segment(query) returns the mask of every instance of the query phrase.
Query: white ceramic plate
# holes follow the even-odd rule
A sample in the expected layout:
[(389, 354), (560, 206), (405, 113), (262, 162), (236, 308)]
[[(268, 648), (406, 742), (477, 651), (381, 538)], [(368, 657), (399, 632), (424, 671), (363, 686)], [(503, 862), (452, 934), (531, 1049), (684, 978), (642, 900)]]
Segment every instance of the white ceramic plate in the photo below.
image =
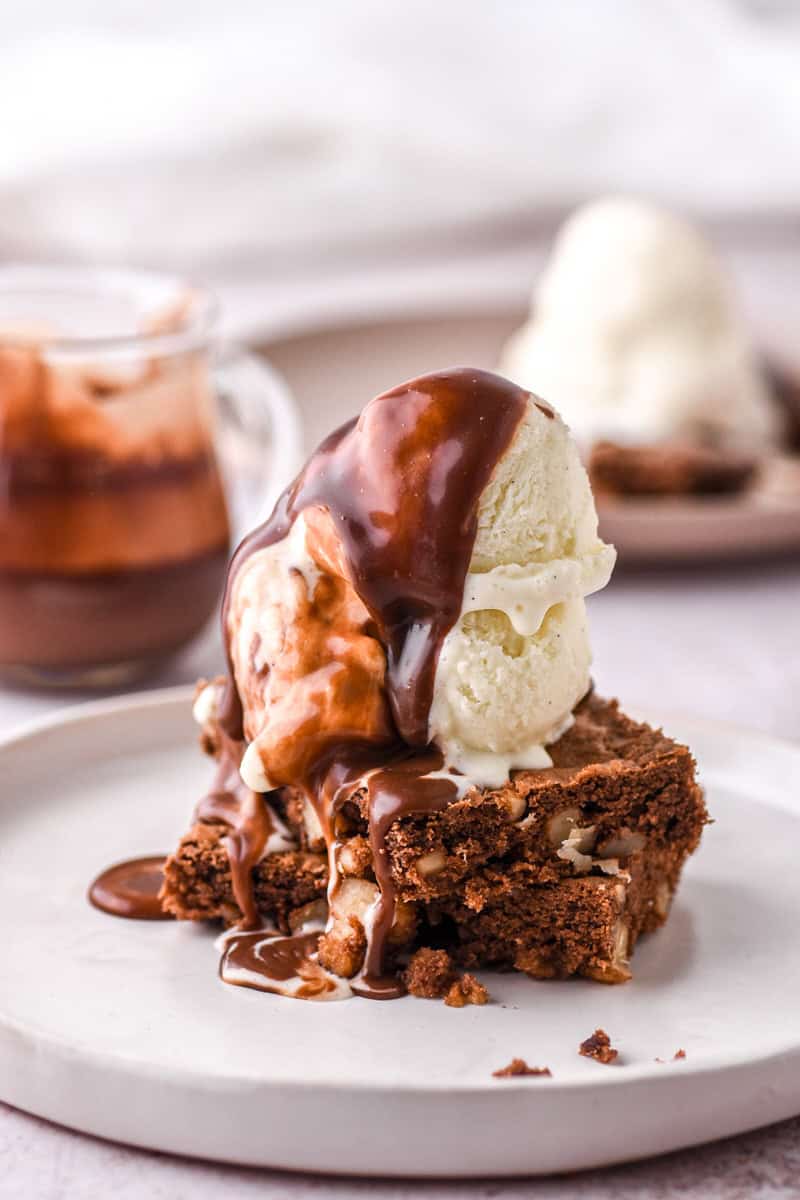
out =
[[(263, 347), (288, 380), (303, 412), (307, 446), (312, 446), (337, 425), (358, 411), (371, 396), (417, 374), (459, 363), (495, 369), (504, 343), (523, 318), (523, 312), (496, 312), (487, 307), (486, 312), (444, 315), (441, 311), (415, 317), (395, 317), (371, 323), (331, 324), (292, 337), (262, 342)], [(762, 487), (738, 497), (665, 500), (631, 499), (599, 504), (601, 533), (616, 545), (621, 563), (732, 562), (780, 554), (800, 553), (800, 459), (773, 464)]]
[(796, 493), (773, 497), (751, 492), (737, 497), (714, 497), (654, 500), (634, 498), (597, 502), (601, 536), (616, 546), (622, 564), (696, 564), (704, 562), (733, 562), (800, 553), (800, 489)]
[[(537, 983), (512, 975), (487, 977), (494, 1004), (458, 1011), (432, 1001), (302, 1003), (220, 984), (211, 930), (186, 925), (119, 921), (89, 907), (85, 887), (100, 868), (127, 856), (169, 850), (183, 831), (209, 770), (195, 745), (187, 688), (85, 706), (6, 740), (0, 748), (0, 1099), (76, 1129), (142, 1146), (219, 1160), (308, 1170), (378, 1174), (472, 1176), (573, 1170), (662, 1152), (761, 1125), (800, 1111), (800, 943), (797, 939), (800, 748), (714, 724), (677, 719), (669, 728), (694, 746), (715, 820), (688, 872), (667, 928), (644, 942), (634, 958), (635, 980), (616, 989), (586, 982)], [(577, 1056), (577, 1044), (599, 1024), (621, 1050), (620, 1063), (607, 1067)], [(552, 1069), (553, 1078), (493, 1079), (490, 1073), (516, 1055)]]

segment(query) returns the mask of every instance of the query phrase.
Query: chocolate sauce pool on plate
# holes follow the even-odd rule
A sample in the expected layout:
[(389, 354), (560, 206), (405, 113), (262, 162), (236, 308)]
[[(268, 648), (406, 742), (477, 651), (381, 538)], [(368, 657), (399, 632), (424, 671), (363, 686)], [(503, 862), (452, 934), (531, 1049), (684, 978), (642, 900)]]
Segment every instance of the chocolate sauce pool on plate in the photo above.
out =
[(320, 931), (284, 936), (264, 931), (233, 933), (227, 939), (220, 964), (220, 977), (227, 982), (264, 991), (290, 995), (297, 999), (319, 1000), (328, 998), (337, 991), (337, 982), (319, 966), (315, 958)]
[(109, 914), (132, 919), (159, 920), (171, 919), (171, 914), (164, 912), (158, 897), (164, 875), (165, 856), (148, 856), (119, 863), (103, 871), (90, 886), (88, 897), (93, 906)]

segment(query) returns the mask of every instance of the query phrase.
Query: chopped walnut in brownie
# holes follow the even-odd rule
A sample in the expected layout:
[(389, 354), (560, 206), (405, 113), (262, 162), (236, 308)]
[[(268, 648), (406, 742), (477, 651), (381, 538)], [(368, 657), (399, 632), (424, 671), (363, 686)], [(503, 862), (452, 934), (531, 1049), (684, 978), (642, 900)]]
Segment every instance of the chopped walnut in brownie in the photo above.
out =
[(404, 973), (403, 978), (409, 993), (415, 996), (425, 998), (442, 998), (447, 994), (456, 977), (454, 965), (447, 951), (422, 947), (413, 954)]
[(496, 1070), (492, 1073), (493, 1077), (500, 1078), (504, 1078), (520, 1076), (544, 1076), (551, 1077), (551, 1072), (549, 1068), (545, 1067), (530, 1067), (524, 1059), (520, 1058), (514, 1058), (504, 1067)]
[(591, 1036), (583, 1041), (579, 1047), (579, 1054), (605, 1064), (613, 1062), (618, 1056), (618, 1050), (612, 1047), (608, 1034), (602, 1029), (597, 1028)]
[(319, 955), (322, 965), (333, 973), (349, 979), (357, 973), (363, 964), (367, 943), (366, 935), (360, 922), (355, 916), (348, 916), (340, 924), (325, 932), (319, 939)]
[(444, 999), (446, 1005), (459, 1008), (469, 1005), (486, 1005), (489, 1000), (489, 994), (486, 988), (471, 974), (465, 973), (451, 985)]

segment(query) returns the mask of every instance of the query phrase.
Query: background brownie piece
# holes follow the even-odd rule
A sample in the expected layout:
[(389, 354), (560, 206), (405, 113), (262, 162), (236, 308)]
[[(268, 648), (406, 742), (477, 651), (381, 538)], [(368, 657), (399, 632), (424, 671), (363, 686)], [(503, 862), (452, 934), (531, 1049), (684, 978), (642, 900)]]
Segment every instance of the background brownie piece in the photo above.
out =
[(785, 449), (794, 452), (800, 452), (800, 371), (790, 369), (786, 364), (774, 359), (764, 360), (763, 367), (766, 378), (780, 413), (784, 426), (784, 439)]
[(595, 494), (650, 496), (732, 494), (743, 490), (753, 481), (757, 467), (756, 458), (738, 452), (678, 443), (647, 446), (624, 446), (611, 442), (599, 442), (593, 446), (589, 456), (588, 471)]

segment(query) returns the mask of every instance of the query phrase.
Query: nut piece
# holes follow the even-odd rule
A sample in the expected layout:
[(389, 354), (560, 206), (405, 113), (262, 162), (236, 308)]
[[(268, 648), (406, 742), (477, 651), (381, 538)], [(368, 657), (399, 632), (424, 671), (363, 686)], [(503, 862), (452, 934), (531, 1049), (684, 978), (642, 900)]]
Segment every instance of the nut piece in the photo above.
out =
[(556, 853), (560, 859), (571, 862), (577, 873), (584, 873), (589, 871), (594, 864), (590, 853), (594, 847), (596, 836), (595, 826), (580, 827), (576, 825), (571, 828), (568, 835)]
[(509, 819), (513, 822), (518, 822), (524, 818), (527, 810), (527, 803), (525, 796), (514, 790), (505, 796), (508, 809)]
[(434, 850), (418, 858), (415, 865), (415, 869), (420, 876), (424, 878), (437, 874), (445, 867), (445, 856), (443, 850)]
[(589, 1057), (604, 1064), (611, 1064), (618, 1056), (618, 1050), (612, 1047), (608, 1034), (603, 1029), (597, 1028), (592, 1035), (580, 1044), (578, 1052), (581, 1056)]
[(335, 974), (347, 978), (355, 976), (363, 965), (367, 943), (363, 926), (357, 918), (351, 916), (337, 919), (330, 929), (321, 936), (318, 947), (319, 960), (323, 967)]
[(375, 884), (362, 879), (346, 878), (339, 883), (330, 899), (330, 917), (329, 926), (319, 941), (319, 959), (323, 966), (334, 973), (349, 978), (356, 974), (362, 967), (366, 948), (365, 915), (378, 896), (378, 889)]
[(631, 977), (631, 972), (628, 964), (629, 936), (630, 932), (627, 923), (620, 918), (615, 925), (611, 960), (596, 959), (583, 968), (583, 975), (596, 981), (612, 985), (627, 982)]
[(551, 1072), (549, 1068), (545, 1067), (530, 1067), (523, 1058), (514, 1058), (504, 1067), (492, 1072), (493, 1077), (498, 1078), (504, 1078), (520, 1076), (544, 1076), (551, 1077)]
[(355, 878), (347, 878), (342, 880), (334, 890), (330, 900), (332, 916), (335, 919), (353, 916), (362, 920), (370, 906), (375, 903), (379, 894), (379, 890), (376, 884), (367, 880)]
[(646, 841), (645, 836), (640, 832), (633, 832), (627, 829), (623, 829), (618, 836), (609, 839), (598, 845), (596, 852), (597, 856), (602, 859), (625, 859), (644, 848)]
[(324, 847), (325, 841), (321, 824), (317, 812), (306, 796), (303, 800), (303, 821), (308, 841), (309, 849), (318, 850)]
[(665, 881), (661, 881), (658, 885), (655, 892), (654, 905), (655, 911), (659, 917), (664, 918), (668, 915), (672, 898), (669, 884)]
[(547, 836), (551, 845), (558, 848), (567, 840), (573, 827), (579, 819), (580, 813), (577, 808), (571, 807), (557, 813), (548, 820), (547, 827)]
[(487, 990), (473, 975), (465, 973), (461, 978), (453, 982), (444, 999), (447, 1006), (460, 1008), (469, 1005), (484, 1005), (488, 1003), (489, 995)]
[(372, 855), (368, 839), (361, 835), (356, 835), (340, 846), (337, 851), (336, 858), (337, 867), (341, 875), (349, 877), (363, 877), (372, 867)]
[(397, 901), (395, 907), (394, 921), (388, 935), (388, 941), (393, 945), (404, 945), (413, 940), (417, 930), (417, 912), (414, 905), (403, 901)]

